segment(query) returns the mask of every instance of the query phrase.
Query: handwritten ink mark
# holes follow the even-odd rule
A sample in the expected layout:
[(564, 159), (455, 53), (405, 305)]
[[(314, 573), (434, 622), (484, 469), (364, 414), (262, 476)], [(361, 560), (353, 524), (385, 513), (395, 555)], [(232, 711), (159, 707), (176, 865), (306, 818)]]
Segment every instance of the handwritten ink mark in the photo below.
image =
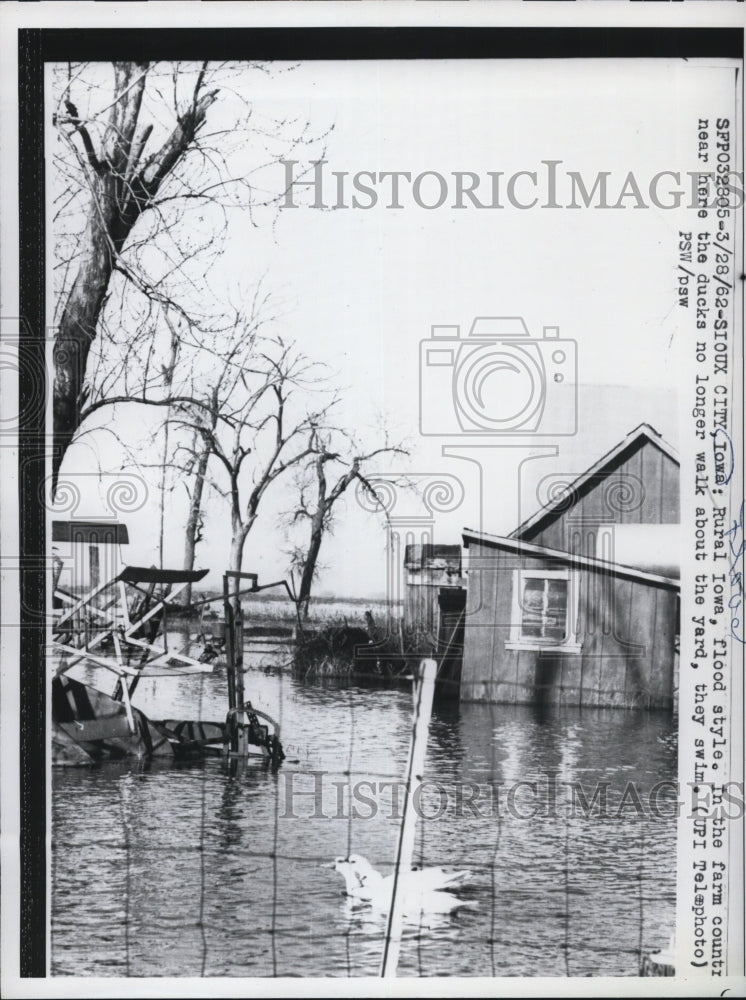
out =
[(735, 462), (733, 445), (727, 432), (722, 428), (718, 427), (715, 431), (711, 432), (713, 455), (715, 463), (715, 481), (717, 485), (728, 485), (733, 475)]

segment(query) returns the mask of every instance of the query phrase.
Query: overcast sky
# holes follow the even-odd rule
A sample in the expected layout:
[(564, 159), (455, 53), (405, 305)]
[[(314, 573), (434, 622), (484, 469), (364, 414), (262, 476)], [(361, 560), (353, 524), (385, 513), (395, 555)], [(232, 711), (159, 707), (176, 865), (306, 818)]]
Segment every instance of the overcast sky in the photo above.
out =
[[(708, 106), (696, 93), (727, 78), (722, 70), (673, 61), (541, 61), (305, 63), (281, 75), (253, 74), (253, 100), (263, 114), (305, 116), (321, 131), (335, 125), (326, 142), (327, 178), (334, 171), (436, 171), (450, 181), (449, 200), (434, 211), (418, 207), (406, 185), (402, 210), (386, 208), (388, 186), (378, 185), (380, 203), (371, 209), (318, 210), (308, 206), (309, 194), (298, 194), (299, 208), (279, 210), (274, 226), (255, 227), (234, 214), (219, 283), (249, 285), (260, 278), (287, 304), (281, 326), (310, 355), (329, 364), (346, 390), (342, 419), (351, 429), (374, 425), (380, 412), (395, 438), (407, 439), (412, 455), (404, 466), (411, 472), (456, 475), (464, 482), (464, 503), (436, 524), (436, 541), (456, 542), (464, 525), (506, 534), (536, 506), (519, 470), (529, 448), (500, 448), (503, 438), (480, 438), (484, 485), (481, 498), (475, 464), (442, 454), (443, 445), (461, 445), (463, 438), (419, 435), (420, 342), (429, 338), (432, 325), (460, 325), (463, 338), (475, 316), (523, 316), (532, 339), (541, 339), (543, 326), (559, 326), (559, 337), (577, 344), (578, 434), (544, 438), (543, 469), (579, 473), (641, 421), (652, 423), (675, 447), (677, 440), (676, 386), (681, 346), (675, 278), (679, 227), (692, 225), (691, 214), (655, 208), (608, 210), (451, 208), (454, 170), (479, 174), (486, 197), (489, 172), (543, 171), (542, 160), (561, 160), (560, 174), (578, 170), (591, 185), (598, 171), (610, 171), (610, 199), (615, 202), (627, 172), (634, 172), (646, 197), (649, 180), (657, 172), (696, 170), (696, 109)], [(361, 512), (350, 496), (334, 535), (324, 545), (319, 591), (362, 596), (384, 591), (384, 523)], [(287, 503), (280, 488), (267, 496), (261, 520), (247, 544), (244, 568), (274, 580), (285, 572), (275, 513)], [(196, 561), (211, 568), (210, 583), (219, 580), (229, 543), (226, 512), (216, 499), (207, 510), (206, 539)], [(131, 530), (130, 562), (151, 563), (157, 550), (157, 517), (150, 504), (127, 519)], [(166, 562), (181, 565), (184, 493), (172, 493)], [(423, 385), (431, 409), (453, 408), (440, 372), (428, 372)], [(89, 452), (75, 447), (65, 460), (68, 473), (94, 468)], [(92, 487), (76, 515), (101, 512), (97, 488)], [(420, 501), (410, 496), (406, 509), (415, 514)], [(530, 187), (516, 187), (519, 197), (531, 199)], [(568, 184), (563, 181), (557, 200), (567, 200)]]

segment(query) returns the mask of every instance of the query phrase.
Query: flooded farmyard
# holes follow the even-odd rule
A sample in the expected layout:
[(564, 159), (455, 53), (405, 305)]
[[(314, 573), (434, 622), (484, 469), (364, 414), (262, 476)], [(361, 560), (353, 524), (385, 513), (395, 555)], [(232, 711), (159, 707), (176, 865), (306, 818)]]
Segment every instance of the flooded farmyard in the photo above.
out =
[[(287, 652), (247, 654), (246, 694), (280, 721), (286, 759), (278, 769), (253, 759), (229, 764), (219, 759), (179, 764), (126, 760), (82, 768), (56, 768), (53, 777), (52, 968), (56, 975), (173, 976), (369, 976), (379, 972), (386, 920), (344, 898), (344, 881), (327, 866), (335, 857), (360, 853), (383, 872), (392, 871), (401, 817), (399, 794), (411, 735), (412, 686), (338, 680), (303, 682), (287, 669)], [(531, 707), (476, 704), (436, 706), (430, 729), (414, 856), (415, 864), (455, 866), (472, 874), (460, 895), (469, 906), (404, 925), (399, 973), (409, 976), (638, 975), (642, 951), (665, 947), (673, 929), (675, 906), (675, 801), (676, 755), (674, 721), (665, 713), (561, 708), (539, 717)], [(173, 681), (143, 679), (134, 701), (154, 719), (169, 714), (220, 720), (225, 714), (225, 673), (219, 667), (210, 675)], [(605, 788), (605, 808), (592, 799)]]

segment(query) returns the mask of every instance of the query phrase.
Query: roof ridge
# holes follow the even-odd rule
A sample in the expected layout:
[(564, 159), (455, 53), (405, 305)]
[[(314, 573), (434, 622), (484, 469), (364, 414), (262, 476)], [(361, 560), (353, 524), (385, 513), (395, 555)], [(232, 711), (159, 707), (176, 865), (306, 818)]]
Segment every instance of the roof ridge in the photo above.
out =
[(598, 474), (620, 454), (643, 436), (676, 463), (680, 464), (678, 453), (651, 424), (643, 421), (634, 428), (619, 442), (607, 451), (595, 462), (584, 471), (577, 475), (555, 501), (542, 507), (516, 527), (510, 534), (511, 538), (520, 537), (522, 532), (526, 531), (566, 502), (566, 492), (575, 490), (578, 484), (582, 485), (593, 476)]

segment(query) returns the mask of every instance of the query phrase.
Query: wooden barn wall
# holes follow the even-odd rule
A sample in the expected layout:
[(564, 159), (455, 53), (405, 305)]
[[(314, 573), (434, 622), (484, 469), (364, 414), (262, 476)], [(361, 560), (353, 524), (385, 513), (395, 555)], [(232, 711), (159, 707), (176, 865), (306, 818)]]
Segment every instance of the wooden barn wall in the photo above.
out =
[[(545, 527), (523, 533), (521, 537), (527, 541), (550, 548), (578, 551), (572, 544), (572, 537), (578, 533), (593, 533), (593, 527), (601, 523), (636, 524), (674, 524), (680, 522), (679, 479), (679, 466), (652, 443), (646, 442), (633, 453), (622, 460), (615, 470), (594, 481), (588, 492), (574, 505)], [(634, 506), (618, 502), (619, 493), (617, 487), (622, 481), (638, 494), (639, 503)], [(595, 535), (583, 544), (584, 554), (594, 555)]]
[(439, 616), (438, 603), (439, 585), (425, 585), (408, 583), (406, 587), (404, 607), (404, 626), (407, 631), (422, 632), (430, 633), (434, 635), (437, 631)]
[(523, 556), (471, 542), (461, 693), (461, 700), (507, 703), (535, 703), (542, 699), (554, 704), (628, 708), (639, 707), (671, 709), (673, 696), (674, 640), (676, 628), (676, 591), (587, 570), (577, 570), (580, 589), (578, 605), (579, 635), (583, 645), (581, 654), (564, 654), (545, 651), (505, 649), (505, 643), (510, 637), (513, 573), (517, 568), (558, 568), (557, 562)]

